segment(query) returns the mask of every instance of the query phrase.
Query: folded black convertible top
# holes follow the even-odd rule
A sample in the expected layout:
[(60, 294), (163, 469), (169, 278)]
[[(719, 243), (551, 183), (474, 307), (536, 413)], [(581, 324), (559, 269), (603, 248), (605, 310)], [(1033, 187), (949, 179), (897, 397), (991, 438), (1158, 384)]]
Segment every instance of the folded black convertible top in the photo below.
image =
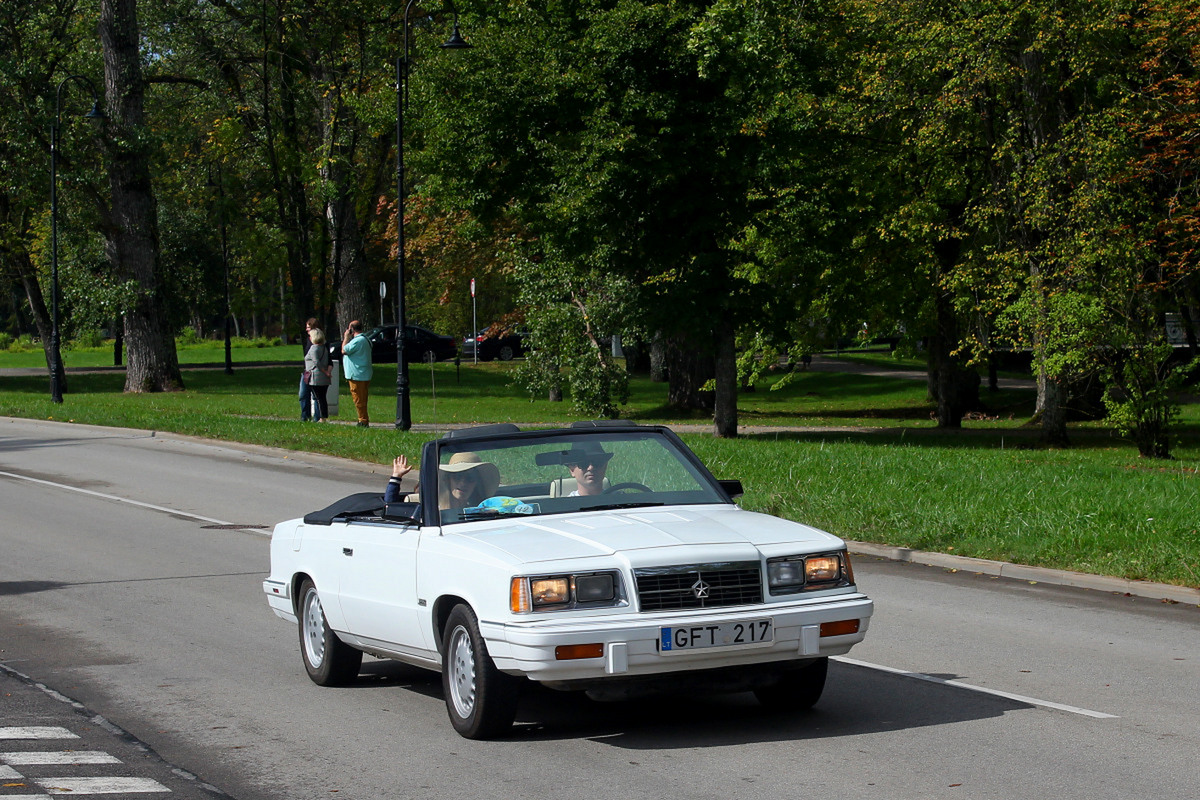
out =
[(305, 515), (303, 519), (306, 524), (330, 525), (337, 517), (381, 515), (385, 507), (383, 496), (379, 493), (368, 492), (350, 495), (339, 500), (325, 508)]

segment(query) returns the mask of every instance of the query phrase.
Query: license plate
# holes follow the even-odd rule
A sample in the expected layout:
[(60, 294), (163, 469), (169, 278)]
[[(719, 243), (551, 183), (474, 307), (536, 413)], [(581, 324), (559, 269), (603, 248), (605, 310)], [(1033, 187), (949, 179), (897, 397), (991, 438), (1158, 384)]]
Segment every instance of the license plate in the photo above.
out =
[(773, 641), (773, 624), (770, 618), (724, 623), (666, 627), (661, 628), (659, 647), (661, 652), (676, 652), (718, 647), (733, 647), (759, 644)]

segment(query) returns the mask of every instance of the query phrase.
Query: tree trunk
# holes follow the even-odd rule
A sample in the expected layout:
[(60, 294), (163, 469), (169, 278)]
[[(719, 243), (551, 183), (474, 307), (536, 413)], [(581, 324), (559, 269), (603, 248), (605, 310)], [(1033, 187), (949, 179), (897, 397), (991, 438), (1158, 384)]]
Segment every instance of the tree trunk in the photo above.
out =
[(711, 411), (713, 407), (712, 395), (703, 391), (703, 387), (714, 375), (714, 365), (712, 355), (697, 352), (694, 341), (678, 335), (666, 337), (665, 352), (669, 378), (668, 397), (668, 406), (679, 411), (700, 410)]
[[(36, 271), (26, 251), (9, 253), (6, 259), (15, 269), (20, 278), (30, 305), (35, 326), (41, 339), (48, 371), (52, 368), (51, 343), (52, 322), (36, 275)], [(68, 392), (65, 371), (60, 357), (57, 367), (59, 387), (64, 394)]]
[(726, 316), (719, 325), (716, 334), (715, 380), (714, 425), (714, 435), (720, 438), (733, 438), (737, 436), (738, 413), (737, 402), (737, 367), (734, 325)]
[[(313, 267), (310, 236), (314, 221), (310, 213), (300, 156), (310, 146), (301, 140), (295, 71), (305, 61), (288, 40), (282, 20), (277, 18), (269, 22), (263, 21), (264, 49), (260, 70), (262, 78), (261, 113), (267, 168), (271, 178), (279, 229), (283, 236), (295, 320), (303, 320), (315, 314)], [(288, 330), (286, 296), (280, 284), (280, 325), (284, 336)], [(275, 90), (272, 76), (278, 76), (278, 115), (272, 105)]]
[[(336, 298), (337, 329), (343, 329), (352, 320), (359, 319), (368, 330), (376, 317), (368, 289), (369, 272), (352, 190), (348, 185), (349, 179), (339, 167), (333, 171), (337, 176), (338, 188), (333, 199), (327, 204), (327, 221), (332, 241), (330, 253), (330, 271), (333, 276), (333, 291)], [(384, 313), (385, 321), (391, 321), (395, 315)]]
[(151, 182), (143, 112), (144, 83), (141, 68), (136, 0), (101, 0), (99, 29), (104, 58), (107, 113), (109, 117), (109, 174), (113, 206), (106, 227), (106, 252), (115, 274), (137, 286), (132, 306), (125, 311), (125, 337), (128, 353), (125, 392), (153, 392), (183, 389), (174, 341), (167, 317), (160, 272), (156, 205)]
[(649, 359), (650, 369), (650, 378), (652, 382), (666, 382), (668, 378), (666, 350), (664, 338), (661, 332), (656, 332), (651, 342)]
[[(958, 347), (960, 339), (959, 321), (950, 294), (935, 282), (935, 327), (929, 346), (928, 386), (931, 395), (937, 404), (937, 420), (939, 428), (958, 429), (967, 410), (979, 405), (979, 375), (973, 370), (963, 369), (953, 351)], [(961, 253), (961, 242), (956, 239), (946, 239), (935, 244), (934, 249), (938, 264), (939, 275), (949, 274), (955, 266)], [(955, 221), (959, 218), (963, 210), (960, 205), (947, 208), (948, 216)]]
[[(369, 328), (376, 316), (373, 298), (368, 290), (369, 272), (362, 235), (362, 224), (357, 215), (359, 195), (355, 179), (355, 164), (358, 148), (358, 141), (351, 113), (337, 101), (342, 92), (327, 90), (318, 94), (317, 101), (321, 111), (322, 139), (327, 153), (321, 170), (322, 176), (331, 189), (325, 208), (326, 226), (330, 243), (327, 268), (332, 293), (336, 301), (336, 329), (342, 330), (352, 320), (360, 320)], [(321, 63), (319, 57), (314, 57), (320, 87), (336, 86), (343, 78), (338, 72)], [(385, 322), (392, 319), (392, 314), (385, 314)], [(317, 297), (318, 303), (324, 307), (323, 298)]]
[(1040, 363), (1037, 367), (1036, 383), (1037, 387), (1037, 400), (1035, 414), (1041, 421), (1041, 442), (1049, 446), (1066, 447), (1070, 444), (1066, 428), (1066, 412), (1067, 390), (1060, 382), (1048, 376)]

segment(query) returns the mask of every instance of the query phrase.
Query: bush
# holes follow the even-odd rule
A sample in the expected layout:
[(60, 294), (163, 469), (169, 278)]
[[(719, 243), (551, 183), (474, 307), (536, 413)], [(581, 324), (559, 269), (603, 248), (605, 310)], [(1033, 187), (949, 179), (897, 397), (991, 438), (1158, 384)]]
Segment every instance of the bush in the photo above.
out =
[(190, 326), (186, 326), (178, 333), (177, 340), (178, 344), (185, 345), (193, 345), (201, 343), (201, 339), (194, 328)]
[(76, 350), (82, 350), (90, 348), (99, 348), (103, 346), (104, 342), (104, 338), (99, 330), (91, 328), (86, 328), (77, 332), (75, 337), (69, 344), (69, 349)]
[(9, 350), (14, 341), (12, 335), (4, 332), (0, 332), (0, 350)]

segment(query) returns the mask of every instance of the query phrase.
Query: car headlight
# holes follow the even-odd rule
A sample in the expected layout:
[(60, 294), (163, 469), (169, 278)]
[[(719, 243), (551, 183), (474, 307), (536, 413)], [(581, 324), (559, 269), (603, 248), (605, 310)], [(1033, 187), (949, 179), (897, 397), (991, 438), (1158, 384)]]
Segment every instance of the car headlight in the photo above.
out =
[(804, 556), (800, 555), (769, 559), (767, 563), (768, 588), (771, 594), (785, 594), (824, 588), (851, 583), (848, 555), (844, 552), (809, 555)]
[(589, 607), (598, 607), (618, 605), (621, 599), (619, 575), (615, 572), (573, 574), (529, 577), (521, 576), (512, 578), (510, 589), (510, 608), (513, 613), (519, 613)]

